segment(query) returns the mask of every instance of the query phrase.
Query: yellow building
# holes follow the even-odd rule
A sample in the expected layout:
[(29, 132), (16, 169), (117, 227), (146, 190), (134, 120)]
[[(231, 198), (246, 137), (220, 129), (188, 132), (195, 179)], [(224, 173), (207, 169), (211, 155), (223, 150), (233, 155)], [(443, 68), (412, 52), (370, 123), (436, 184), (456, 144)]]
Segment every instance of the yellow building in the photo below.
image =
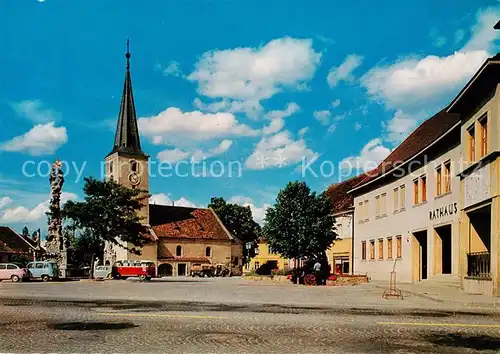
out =
[(248, 273), (256, 270), (262, 267), (261, 271), (262, 271), (266, 274), (270, 274), (271, 270), (274, 269), (284, 270), (290, 268), (291, 264), (288, 259), (284, 259), (280, 254), (273, 252), (266, 241), (262, 239), (258, 240), (258, 247), (256, 251), (256, 255), (248, 262), (246, 264), (244, 268), (244, 273)]
[(335, 219), (337, 238), (327, 251), (327, 255), (331, 270), (331, 273), (342, 274), (354, 274), (352, 258), (353, 233), (354, 204), (352, 195), (347, 192), (367, 176), (364, 173), (348, 180), (330, 186), (325, 192), (332, 204), (333, 208), (333, 214)]
[(447, 112), (460, 114), (461, 120), (461, 141), (462, 163), (457, 167), (461, 186), (460, 243), (459, 247), (461, 284), (464, 290), (468, 292), (500, 296), (500, 138), (500, 54), (487, 60), (447, 108)]

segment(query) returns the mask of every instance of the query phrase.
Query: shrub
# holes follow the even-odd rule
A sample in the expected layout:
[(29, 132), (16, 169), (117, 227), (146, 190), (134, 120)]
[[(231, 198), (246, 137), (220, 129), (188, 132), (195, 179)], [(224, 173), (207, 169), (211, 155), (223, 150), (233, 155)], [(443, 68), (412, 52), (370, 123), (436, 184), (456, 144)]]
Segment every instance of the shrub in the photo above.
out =
[(273, 275), (287, 276), (291, 274), (292, 272), (292, 270), (290, 269), (274, 269), (272, 272)]

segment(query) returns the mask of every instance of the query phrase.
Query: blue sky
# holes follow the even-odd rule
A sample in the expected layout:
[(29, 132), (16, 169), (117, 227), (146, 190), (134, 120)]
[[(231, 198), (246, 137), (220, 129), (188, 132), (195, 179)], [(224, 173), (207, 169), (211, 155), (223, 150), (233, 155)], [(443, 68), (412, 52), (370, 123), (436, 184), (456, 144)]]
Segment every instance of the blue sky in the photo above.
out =
[[(305, 179), (315, 191), (323, 191), (329, 184), (373, 166), (382, 159), (422, 121), (443, 107), (488, 57), (499, 51), (499, 34), (491, 28), (500, 17), (500, 1), (292, 1), (157, 1), (1, 1), (0, 9), (0, 224), (7, 224), (19, 229), (26, 224), (31, 227), (44, 227), (49, 191), (47, 164), (58, 158), (82, 170), (84, 176), (100, 176), (100, 163), (112, 146), (125, 70), (125, 43), (128, 36), (131, 43), (131, 71), (143, 149), (155, 163), (168, 163), (173, 166), (192, 161), (199, 163), (193, 170), (199, 175), (201, 161), (214, 168), (213, 173), (198, 178), (183, 164), (180, 171), (189, 176), (155, 177), (150, 179), (150, 191), (155, 202), (205, 206), (213, 195), (251, 206), (257, 220), (261, 220), (268, 205), (273, 203), (277, 192), (290, 180)], [(81, 183), (73, 166), (66, 178), (64, 199), (82, 198)], [(229, 176), (227, 170), (230, 162), (239, 164), (241, 172)], [(35, 173), (38, 165), (42, 175)]]

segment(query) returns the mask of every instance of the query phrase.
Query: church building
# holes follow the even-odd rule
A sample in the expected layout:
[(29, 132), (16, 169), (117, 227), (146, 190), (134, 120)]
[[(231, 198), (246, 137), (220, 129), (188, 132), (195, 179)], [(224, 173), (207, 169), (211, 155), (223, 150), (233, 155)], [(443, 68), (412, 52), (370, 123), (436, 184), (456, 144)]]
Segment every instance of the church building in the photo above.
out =
[[(188, 275), (192, 264), (224, 264), (233, 270), (233, 274), (241, 273), (242, 252), (243, 248), (242, 242), (234, 236), (227, 230), (213, 210), (206, 208), (196, 208), (150, 204), (146, 198), (143, 207), (138, 213), (149, 232), (146, 236), (148, 240), (141, 250), (140, 256), (129, 252), (125, 248), (106, 244), (104, 258), (104, 264), (112, 264), (117, 261), (152, 261), (156, 264), (158, 276), (183, 275)], [(106, 178), (129, 188), (136, 188), (149, 192), (149, 156), (142, 150), (140, 140), (130, 74), (130, 54), (127, 50), (126, 56), (127, 60), (125, 80), (113, 147), (110, 153), (105, 157), (106, 167)]]

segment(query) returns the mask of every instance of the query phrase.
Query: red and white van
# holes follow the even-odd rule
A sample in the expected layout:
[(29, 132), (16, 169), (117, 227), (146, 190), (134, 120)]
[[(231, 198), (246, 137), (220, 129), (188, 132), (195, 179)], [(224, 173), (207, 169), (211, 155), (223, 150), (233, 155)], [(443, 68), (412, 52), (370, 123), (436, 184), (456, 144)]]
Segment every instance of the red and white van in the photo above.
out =
[(140, 261), (135, 261), (126, 260), (122, 261), (118, 261), (113, 265), (112, 270), (112, 278), (117, 279), (126, 279), (130, 277), (137, 277), (141, 280), (149, 280), (154, 277), (156, 277), (156, 267), (153, 261), (144, 260)]

